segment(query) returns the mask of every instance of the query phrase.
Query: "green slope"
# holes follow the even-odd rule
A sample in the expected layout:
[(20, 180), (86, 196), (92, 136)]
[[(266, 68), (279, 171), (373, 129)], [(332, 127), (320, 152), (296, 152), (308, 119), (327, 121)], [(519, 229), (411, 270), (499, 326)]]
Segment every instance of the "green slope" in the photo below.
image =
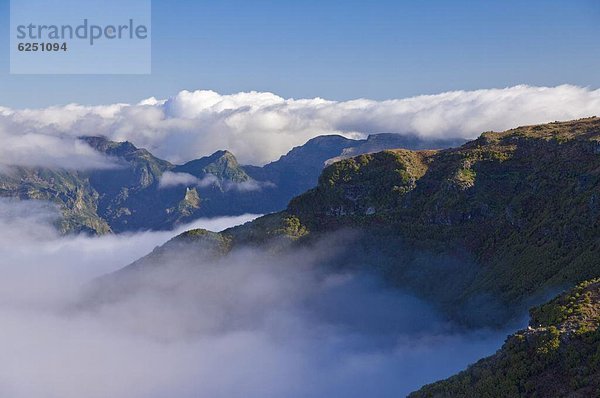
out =
[(432, 398), (479, 397), (483, 398), (524, 397), (596, 397), (600, 395), (600, 280), (596, 279), (582, 283), (570, 291), (561, 295), (550, 302), (532, 310), (530, 326), (526, 329), (509, 336), (502, 348), (494, 355), (479, 361), (464, 371), (446, 380), (431, 384), (410, 395), (411, 398)]

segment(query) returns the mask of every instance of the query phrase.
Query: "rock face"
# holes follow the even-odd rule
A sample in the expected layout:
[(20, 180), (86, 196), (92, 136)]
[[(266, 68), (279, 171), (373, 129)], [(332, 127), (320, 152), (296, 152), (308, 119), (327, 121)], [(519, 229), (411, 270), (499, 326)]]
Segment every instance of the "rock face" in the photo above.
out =
[(530, 326), (526, 329), (509, 336), (502, 348), (495, 355), (481, 360), (464, 371), (446, 380), (429, 385), (410, 395), (411, 398), (480, 397), (595, 397), (600, 395), (600, 280), (594, 279), (580, 284), (570, 291), (561, 295), (545, 305), (532, 309)]

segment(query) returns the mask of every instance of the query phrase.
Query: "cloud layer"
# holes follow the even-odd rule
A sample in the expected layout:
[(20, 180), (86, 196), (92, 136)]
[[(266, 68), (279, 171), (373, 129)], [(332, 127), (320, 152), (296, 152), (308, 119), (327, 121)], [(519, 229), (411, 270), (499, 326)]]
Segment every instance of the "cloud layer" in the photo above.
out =
[[(71, 105), (41, 109), (14, 110), (0, 107), (0, 140), (11, 143), (0, 148), (2, 163), (16, 162), (54, 164), (63, 162), (68, 166), (96, 167), (97, 159), (87, 159), (90, 154), (76, 144), (59, 141), (83, 135), (104, 135), (115, 140), (128, 140), (174, 162), (180, 163), (224, 149), (231, 150), (243, 163), (260, 164), (275, 160), (294, 146), (300, 145), (315, 136), (325, 134), (341, 134), (348, 137), (361, 137), (373, 133), (386, 132), (432, 138), (474, 138), (484, 131), (500, 131), (517, 126), (600, 115), (600, 90), (564, 85), (550, 88), (521, 85), (509, 88), (451, 92), (384, 101), (363, 99), (341, 102), (319, 99), (285, 99), (271, 93), (252, 92), (224, 95), (211, 91), (183, 91), (165, 100), (150, 98), (135, 105), (117, 104), (102, 106)], [(49, 148), (49, 153), (39, 154), (41, 148)]]
[(253, 220), (259, 215), (248, 214), (239, 216), (210, 219), (200, 219), (171, 231), (149, 232), (130, 234), (109, 235), (91, 238), (86, 236), (63, 237), (52, 224), (60, 216), (58, 208), (54, 205), (39, 201), (19, 201), (0, 198), (0, 271), (6, 282), (0, 284), (0, 304), (6, 304), (11, 299), (26, 298), (50, 300), (50, 296), (70, 294), (82, 284), (90, 279), (118, 269), (134, 261), (178, 234), (194, 228), (202, 228), (218, 231)]
[[(114, 271), (172, 236), (173, 232), (132, 234), (115, 237), (66, 237), (55, 234), (49, 224), (56, 214), (52, 208), (39, 203), (0, 201), (0, 352), (4, 353), (0, 368), (0, 396), (23, 398), (43, 396), (49, 398), (149, 398), (324, 397), (398, 397), (422, 384), (448, 375), (496, 349), (505, 335), (501, 332), (472, 331), (465, 333), (451, 327), (432, 307), (412, 296), (387, 288), (372, 276), (350, 273), (325, 273), (317, 265), (336, 248), (329, 240), (309, 249), (277, 256), (259, 251), (241, 250), (219, 261), (205, 259), (195, 251), (179, 250), (173, 258), (152, 267), (119, 295), (91, 307), (73, 306), (88, 281), (106, 272)], [(207, 228), (220, 229), (249, 217), (198, 221)]]

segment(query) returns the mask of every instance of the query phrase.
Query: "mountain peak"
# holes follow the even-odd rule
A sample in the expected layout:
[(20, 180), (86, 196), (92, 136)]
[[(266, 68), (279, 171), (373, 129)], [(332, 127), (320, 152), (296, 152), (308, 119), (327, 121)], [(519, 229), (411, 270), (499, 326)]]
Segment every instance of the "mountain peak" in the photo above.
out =
[(234, 154), (226, 150), (220, 150), (213, 153), (212, 155), (191, 161), (175, 168), (174, 171), (187, 173), (202, 179), (207, 174), (211, 174), (215, 176), (220, 180), (228, 180), (234, 182), (244, 182), (251, 179), (238, 162)]
[(85, 142), (97, 151), (107, 155), (123, 159), (129, 162), (140, 163), (138, 162), (150, 163), (159, 173), (159, 170), (163, 171), (172, 167), (172, 164), (167, 161), (158, 158), (153, 155), (146, 149), (137, 147), (132, 143), (128, 141), (123, 141), (119, 142), (110, 140), (103, 136), (83, 136), (78, 138)]
[(219, 150), (204, 158), (210, 159), (214, 161), (218, 161), (218, 160), (223, 158), (228, 161), (231, 162), (235, 162), (237, 165), (237, 160), (234, 154), (231, 152), (227, 150)]
[(129, 141), (119, 142), (112, 141), (107, 138), (103, 136), (84, 136), (79, 138), (81, 140), (85, 142), (97, 151), (111, 155), (118, 156), (123, 156), (134, 152), (140, 150)]

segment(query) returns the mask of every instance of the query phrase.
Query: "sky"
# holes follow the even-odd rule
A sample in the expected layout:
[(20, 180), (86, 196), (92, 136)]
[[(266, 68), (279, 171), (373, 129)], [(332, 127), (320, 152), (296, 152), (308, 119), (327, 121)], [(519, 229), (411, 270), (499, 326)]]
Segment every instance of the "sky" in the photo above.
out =
[(209, 89), (224, 94), (248, 91), (272, 92), (285, 98), (324, 98), (337, 101), (361, 98), (381, 100), (456, 90), (511, 87), (520, 84), (551, 86), (566, 84), (595, 88), (600, 87), (600, 76), (597, 72), (600, 50), (598, 45), (597, 22), (600, 16), (600, 3), (591, 0), (551, 1), (383, 1), (372, 2), (348, 0), (341, 1), (209, 0), (156, 0), (152, 2), (152, 71), (150, 75), (29, 76), (9, 75), (9, 0), (0, 0), (0, 106), (16, 108), (44, 107), (75, 102), (88, 105), (124, 102), (134, 103), (149, 97), (166, 98), (183, 90)]

